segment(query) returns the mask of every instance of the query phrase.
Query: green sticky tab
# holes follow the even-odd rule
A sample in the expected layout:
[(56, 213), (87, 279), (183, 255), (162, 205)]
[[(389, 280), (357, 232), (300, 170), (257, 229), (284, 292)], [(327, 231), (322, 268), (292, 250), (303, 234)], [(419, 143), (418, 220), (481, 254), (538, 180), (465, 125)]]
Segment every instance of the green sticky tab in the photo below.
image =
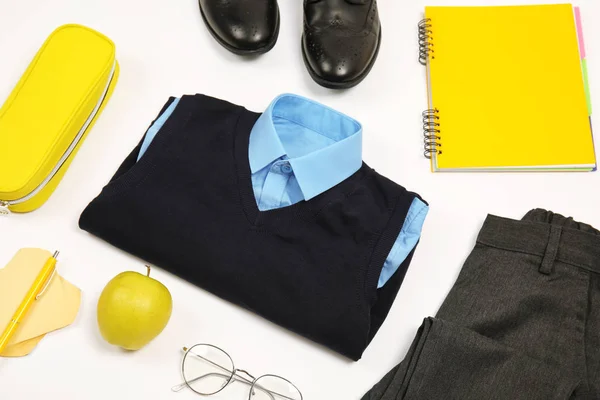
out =
[(591, 96), (589, 86), (588, 74), (587, 63), (586, 59), (582, 59), (582, 64), (583, 75), (585, 90), (586, 98), (588, 109), (588, 115), (592, 116), (592, 107)]

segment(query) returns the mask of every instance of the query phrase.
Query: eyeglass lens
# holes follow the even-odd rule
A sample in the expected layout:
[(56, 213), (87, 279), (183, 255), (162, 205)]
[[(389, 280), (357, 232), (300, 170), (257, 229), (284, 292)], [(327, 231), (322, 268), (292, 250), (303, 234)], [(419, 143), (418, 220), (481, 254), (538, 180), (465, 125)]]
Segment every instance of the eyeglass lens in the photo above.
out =
[(249, 400), (302, 400), (302, 397), (298, 389), (290, 382), (281, 377), (270, 375), (266, 375), (257, 379), (252, 388), (249, 398)]
[(229, 355), (222, 350), (210, 345), (202, 344), (194, 346), (187, 351), (184, 357), (182, 369), (184, 378), (189, 387), (196, 392), (203, 395), (212, 395), (222, 390), (229, 382), (232, 378), (234, 367), (233, 362)]

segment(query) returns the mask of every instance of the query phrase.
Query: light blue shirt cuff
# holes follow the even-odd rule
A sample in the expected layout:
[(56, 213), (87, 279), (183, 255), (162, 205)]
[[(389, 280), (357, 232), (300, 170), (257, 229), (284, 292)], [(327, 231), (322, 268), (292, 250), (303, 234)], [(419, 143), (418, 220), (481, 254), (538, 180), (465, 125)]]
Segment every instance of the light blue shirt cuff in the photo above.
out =
[(429, 208), (424, 202), (417, 198), (415, 198), (412, 203), (400, 233), (393, 246), (385, 262), (378, 281), (378, 289), (384, 286), (393, 275), (415, 247), (420, 238), (423, 225), (429, 210)]

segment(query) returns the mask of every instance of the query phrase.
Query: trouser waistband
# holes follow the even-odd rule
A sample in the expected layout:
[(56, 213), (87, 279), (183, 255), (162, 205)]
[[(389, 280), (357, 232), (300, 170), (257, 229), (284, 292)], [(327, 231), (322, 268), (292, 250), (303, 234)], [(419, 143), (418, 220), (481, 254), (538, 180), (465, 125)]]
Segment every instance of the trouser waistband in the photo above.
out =
[(531, 211), (520, 221), (489, 215), (485, 221), (478, 237), (478, 242), (490, 246), (539, 256), (543, 258), (540, 271), (548, 274), (552, 272), (552, 266), (555, 260), (595, 272), (600, 274), (600, 232), (591, 226), (546, 210), (537, 209)]

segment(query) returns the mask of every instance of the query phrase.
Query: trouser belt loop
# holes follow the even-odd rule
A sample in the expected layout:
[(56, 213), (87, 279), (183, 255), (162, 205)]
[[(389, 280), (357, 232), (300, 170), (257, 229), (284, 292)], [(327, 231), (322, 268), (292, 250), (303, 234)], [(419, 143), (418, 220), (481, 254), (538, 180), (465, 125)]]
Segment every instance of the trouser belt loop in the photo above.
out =
[(556, 259), (560, 243), (560, 240), (562, 232), (562, 226), (556, 225), (550, 225), (550, 229), (547, 247), (539, 271), (544, 274), (549, 275), (553, 272), (554, 268), (554, 263)]

